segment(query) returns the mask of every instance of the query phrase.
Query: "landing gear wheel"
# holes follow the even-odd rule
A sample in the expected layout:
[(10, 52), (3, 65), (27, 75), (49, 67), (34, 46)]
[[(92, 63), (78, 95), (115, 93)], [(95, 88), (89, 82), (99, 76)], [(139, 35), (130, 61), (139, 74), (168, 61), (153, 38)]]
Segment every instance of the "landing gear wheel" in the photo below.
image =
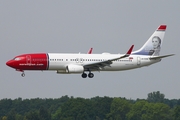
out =
[(21, 76), (24, 77), (25, 75), (25, 73), (22, 73)]
[(89, 73), (88, 76), (89, 78), (93, 78), (94, 76), (94, 74), (93, 73)]
[(84, 72), (82, 75), (82, 78), (86, 78), (87, 76), (86, 72), (85, 74)]

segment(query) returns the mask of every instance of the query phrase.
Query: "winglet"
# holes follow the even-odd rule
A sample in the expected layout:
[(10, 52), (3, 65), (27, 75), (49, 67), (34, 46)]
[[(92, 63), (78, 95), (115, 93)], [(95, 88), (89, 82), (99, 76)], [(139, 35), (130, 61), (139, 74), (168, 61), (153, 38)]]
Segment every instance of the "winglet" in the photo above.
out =
[(132, 45), (126, 54), (120, 57), (120, 59), (130, 56), (131, 53), (133, 49), (134, 45)]
[(91, 47), (87, 54), (92, 54), (93, 47), (92, 49)]
[(126, 55), (130, 55), (133, 49), (134, 45), (132, 45), (126, 54)]

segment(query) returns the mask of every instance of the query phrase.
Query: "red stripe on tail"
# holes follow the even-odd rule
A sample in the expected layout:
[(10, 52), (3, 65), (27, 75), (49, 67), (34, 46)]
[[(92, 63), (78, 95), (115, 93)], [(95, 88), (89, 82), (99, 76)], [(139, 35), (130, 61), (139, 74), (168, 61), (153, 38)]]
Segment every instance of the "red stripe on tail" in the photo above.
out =
[(167, 26), (166, 25), (162, 25), (160, 26), (159, 26), (158, 30), (163, 31), (165, 31)]

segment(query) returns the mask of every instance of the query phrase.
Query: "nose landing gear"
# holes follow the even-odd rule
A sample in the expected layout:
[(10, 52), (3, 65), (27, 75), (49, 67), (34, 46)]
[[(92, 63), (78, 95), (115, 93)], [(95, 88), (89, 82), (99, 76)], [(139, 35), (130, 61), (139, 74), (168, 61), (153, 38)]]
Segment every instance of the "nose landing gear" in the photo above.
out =
[(21, 75), (23, 78), (25, 75), (24, 70), (18, 69), (15, 70), (21, 72), (22, 72)]
[(25, 75), (25, 73), (23, 71), (21, 75), (23, 78)]

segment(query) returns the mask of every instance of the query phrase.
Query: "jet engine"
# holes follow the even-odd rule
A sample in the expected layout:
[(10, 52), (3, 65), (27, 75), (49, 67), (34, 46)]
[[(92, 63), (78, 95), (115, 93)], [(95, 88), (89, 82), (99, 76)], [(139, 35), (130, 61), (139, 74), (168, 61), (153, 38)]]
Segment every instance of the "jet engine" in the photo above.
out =
[(66, 71), (69, 73), (83, 73), (84, 71), (84, 67), (80, 65), (69, 65), (66, 67)]

